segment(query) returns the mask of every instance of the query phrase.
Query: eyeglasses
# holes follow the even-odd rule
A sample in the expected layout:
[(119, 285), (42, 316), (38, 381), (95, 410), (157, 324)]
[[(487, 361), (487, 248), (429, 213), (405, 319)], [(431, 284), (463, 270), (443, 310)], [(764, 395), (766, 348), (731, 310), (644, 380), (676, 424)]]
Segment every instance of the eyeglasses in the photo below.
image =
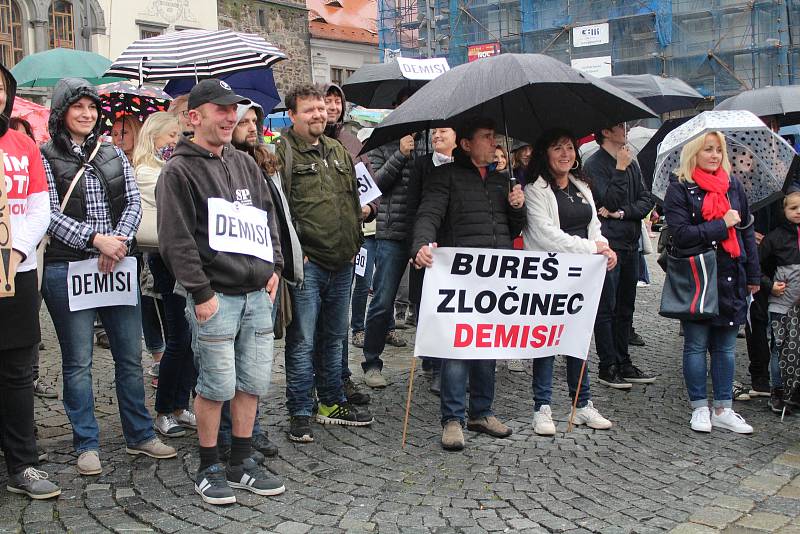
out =
[(188, 118), (188, 115), (189, 111), (187, 110), (185, 110), (180, 112), (180, 115), (184, 117), (184, 118)]

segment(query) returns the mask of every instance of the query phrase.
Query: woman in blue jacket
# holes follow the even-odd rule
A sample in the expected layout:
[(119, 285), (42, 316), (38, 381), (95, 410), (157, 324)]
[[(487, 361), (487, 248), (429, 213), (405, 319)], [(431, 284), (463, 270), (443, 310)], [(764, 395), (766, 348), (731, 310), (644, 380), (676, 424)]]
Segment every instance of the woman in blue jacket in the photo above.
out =
[[(688, 143), (683, 147), (677, 173), (678, 179), (668, 186), (664, 203), (665, 215), (673, 234), (673, 244), (679, 250), (698, 252), (716, 248), (719, 306), (719, 314), (715, 319), (700, 321), (682, 321), (684, 332), (683, 372), (692, 409), (691, 428), (698, 432), (710, 432), (713, 426), (749, 435), (753, 429), (732, 408), (732, 391), (736, 338), (739, 326), (746, 322), (748, 295), (758, 291), (760, 279), (757, 251), (748, 202), (742, 185), (738, 179), (729, 175), (731, 169), (724, 136), (719, 132), (711, 132)], [(713, 413), (709, 410), (706, 389), (706, 355), (709, 351), (711, 355), (711, 372), (713, 387)]]

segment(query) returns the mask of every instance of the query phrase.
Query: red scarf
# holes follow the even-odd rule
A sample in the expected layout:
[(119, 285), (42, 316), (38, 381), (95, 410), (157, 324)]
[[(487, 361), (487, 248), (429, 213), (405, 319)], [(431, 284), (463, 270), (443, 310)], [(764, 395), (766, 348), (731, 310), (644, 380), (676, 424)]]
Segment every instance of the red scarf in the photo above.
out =
[[(727, 194), (730, 182), (727, 172), (720, 166), (714, 174), (704, 171), (696, 166), (691, 177), (699, 187), (706, 192), (702, 207), (703, 218), (707, 221), (722, 219), (725, 214), (731, 207)], [(741, 254), (735, 227), (728, 227), (728, 236), (721, 244), (724, 250), (733, 258), (738, 258)]]

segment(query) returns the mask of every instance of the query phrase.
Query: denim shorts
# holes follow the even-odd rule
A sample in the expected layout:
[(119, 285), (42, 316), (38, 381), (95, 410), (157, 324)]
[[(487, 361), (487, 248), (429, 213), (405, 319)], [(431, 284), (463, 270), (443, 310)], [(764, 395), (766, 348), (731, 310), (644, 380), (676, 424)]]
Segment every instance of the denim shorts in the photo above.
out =
[(197, 394), (206, 399), (214, 401), (226, 401), (232, 399), (237, 391), (259, 396), (266, 395), (270, 381), (273, 358), (273, 343), (272, 304), (266, 291), (260, 290), (241, 295), (227, 295), (216, 293), (220, 309), (204, 323), (197, 323), (192, 296), (187, 296), (186, 313), (192, 332), (192, 346), (198, 375), (196, 389)]

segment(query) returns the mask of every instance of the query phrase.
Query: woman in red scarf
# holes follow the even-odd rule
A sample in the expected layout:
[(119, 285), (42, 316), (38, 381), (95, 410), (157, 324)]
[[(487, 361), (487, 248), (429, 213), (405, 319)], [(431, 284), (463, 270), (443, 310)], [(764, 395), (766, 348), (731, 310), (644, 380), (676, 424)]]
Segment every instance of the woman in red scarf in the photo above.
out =
[[(737, 178), (729, 175), (730, 168), (724, 135), (714, 131), (687, 143), (682, 150), (677, 180), (670, 184), (665, 196), (664, 212), (673, 236), (673, 245), (688, 256), (716, 247), (719, 306), (719, 315), (716, 319), (701, 321), (682, 321), (684, 332), (683, 373), (692, 410), (691, 427), (696, 432), (710, 432), (713, 427), (749, 434), (754, 430), (732, 408), (732, 389), (734, 373), (736, 336), (740, 325), (746, 323), (748, 295), (758, 291), (760, 275), (756, 245), (747, 199), (742, 185)], [(706, 355), (711, 352), (711, 372), (713, 387), (713, 410), (709, 410), (706, 388), (707, 375)]]

